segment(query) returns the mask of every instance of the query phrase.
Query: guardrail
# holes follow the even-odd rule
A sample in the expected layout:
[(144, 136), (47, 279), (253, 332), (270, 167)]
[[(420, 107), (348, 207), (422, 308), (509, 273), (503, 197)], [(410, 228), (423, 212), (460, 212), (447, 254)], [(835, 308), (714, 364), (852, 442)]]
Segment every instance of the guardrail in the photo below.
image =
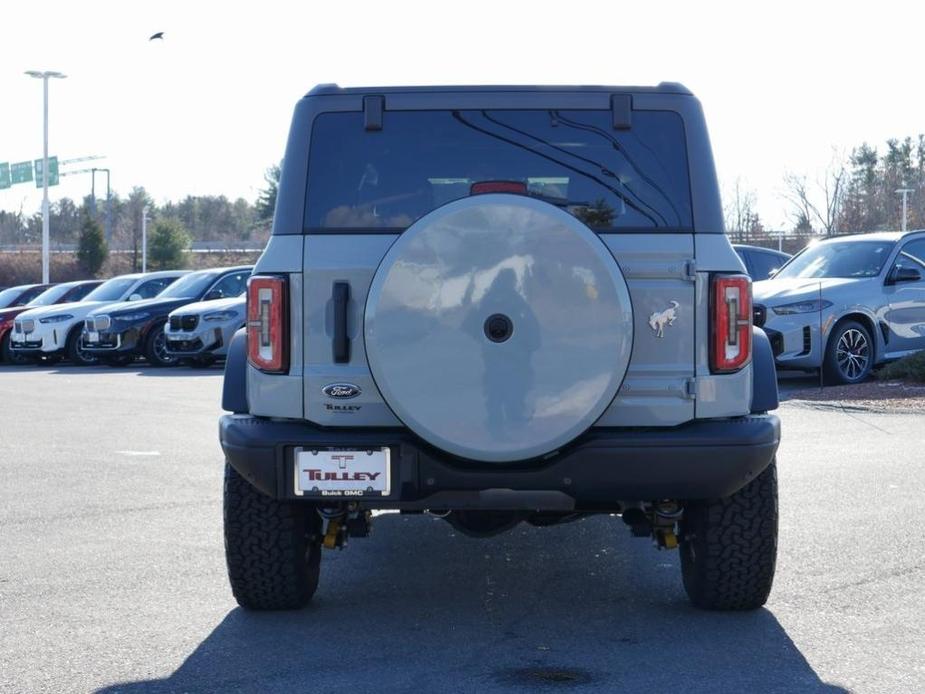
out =
[[(231, 246), (220, 243), (206, 242), (195, 242), (188, 251), (195, 253), (235, 253), (262, 252), (265, 246), (265, 242), (257, 242), (251, 243), (245, 242)], [(0, 253), (41, 253), (41, 245), (23, 244), (0, 244)], [(53, 244), (50, 249), (50, 253), (73, 254), (77, 252), (77, 244)], [(110, 248), (109, 253), (120, 254), (142, 253), (140, 248), (136, 250), (130, 248)]]

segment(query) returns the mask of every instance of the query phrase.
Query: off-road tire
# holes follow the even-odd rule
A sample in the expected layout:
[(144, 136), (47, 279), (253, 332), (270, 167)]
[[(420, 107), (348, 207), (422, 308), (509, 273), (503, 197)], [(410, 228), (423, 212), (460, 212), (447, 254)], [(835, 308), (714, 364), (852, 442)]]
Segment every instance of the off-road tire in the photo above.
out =
[(288, 610), (302, 608), (309, 602), (317, 588), (320, 570), (321, 547), (318, 542), (322, 521), (312, 507), (280, 502), (262, 494), (226, 463), (223, 507), (226, 562), (233, 595), (241, 607), (254, 610)]
[(65, 350), (67, 357), (71, 364), (78, 366), (88, 366), (98, 364), (99, 358), (80, 349), (79, 343), (81, 338), (81, 329), (79, 326), (72, 329), (67, 339)]
[(684, 587), (692, 603), (699, 608), (714, 610), (753, 610), (765, 604), (772, 586), (776, 562), (778, 527), (778, 507), (776, 461), (772, 462), (758, 477), (728, 498), (688, 503), (685, 507), (681, 525), (680, 557)]
[(162, 323), (151, 328), (145, 340), (144, 355), (149, 364), (156, 367), (167, 367), (176, 365), (179, 361), (177, 357), (168, 356), (164, 350), (166, 343), (166, 338), (164, 334), (165, 324)]
[(10, 341), (11, 337), (9, 331), (0, 339), (0, 361), (7, 364), (14, 365), (20, 365), (29, 363), (32, 359), (15, 351), (11, 348)]
[[(874, 344), (873, 337), (868, 329), (861, 323), (851, 320), (846, 320), (836, 324), (830, 335), (826, 347), (823, 365), (824, 374), (824, 380), (827, 385), (842, 384), (852, 384), (862, 382), (870, 375), (874, 361)], [(843, 368), (839, 364), (839, 345), (846, 333), (860, 335), (867, 345), (866, 362), (863, 368), (855, 375), (845, 373)]]

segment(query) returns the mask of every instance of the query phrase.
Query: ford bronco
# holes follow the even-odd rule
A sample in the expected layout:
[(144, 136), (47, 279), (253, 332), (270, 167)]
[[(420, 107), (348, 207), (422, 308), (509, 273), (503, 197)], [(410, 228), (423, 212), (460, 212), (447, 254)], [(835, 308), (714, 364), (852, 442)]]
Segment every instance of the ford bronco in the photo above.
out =
[(297, 103), (285, 155), (271, 237), (248, 283), (246, 327), (232, 340), (226, 365), (220, 438), (226, 458), (224, 498), (225, 545), (231, 588), (239, 604), (250, 609), (293, 609), (307, 604), (317, 587), (322, 553), (369, 533), (373, 510), (439, 514), (461, 532), (488, 537), (522, 522), (546, 526), (595, 514), (619, 515), (635, 536), (651, 537), (658, 548), (679, 550), (682, 582), (693, 604), (708, 609), (754, 609), (765, 603), (772, 585), (777, 548), (777, 486), (775, 457), (780, 431), (773, 359), (766, 336), (752, 327), (751, 288), (745, 269), (725, 236), (715, 169), (701, 106), (684, 86), (664, 83), (655, 87), (549, 87), (315, 88)]

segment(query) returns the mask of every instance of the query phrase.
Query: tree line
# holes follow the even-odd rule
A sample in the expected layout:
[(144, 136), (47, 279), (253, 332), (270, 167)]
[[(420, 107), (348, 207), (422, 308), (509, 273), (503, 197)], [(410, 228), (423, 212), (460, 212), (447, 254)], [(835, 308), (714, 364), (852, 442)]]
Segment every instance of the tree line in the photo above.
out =
[[(925, 227), (925, 135), (921, 134), (914, 138), (889, 139), (881, 149), (865, 142), (844, 155), (834, 151), (830, 161), (815, 178), (790, 172), (783, 176), (781, 193), (792, 227), (786, 230), (799, 237), (856, 233), (902, 229), (902, 196), (895, 191), (906, 188), (912, 192), (908, 194), (907, 226), (911, 229)], [(738, 240), (757, 242), (767, 238), (766, 228), (756, 210), (757, 194), (738, 179), (724, 193), (724, 212), (727, 232)]]
[[(280, 170), (278, 166), (271, 166), (265, 174), (266, 186), (253, 204), (243, 198), (232, 200), (223, 195), (191, 196), (158, 205), (143, 186), (136, 186), (124, 197), (114, 192), (111, 197), (111, 212), (107, 211), (107, 199), (98, 197), (95, 203), (89, 195), (79, 202), (66, 197), (58, 199), (50, 205), (50, 226), (52, 247), (61, 244), (82, 244), (82, 237), (96, 237), (95, 225), (105, 228), (108, 218), (110, 222), (108, 239), (104, 233), (102, 241), (105, 247), (132, 250), (132, 270), (140, 266), (143, 209), (147, 207), (149, 236), (159, 228), (170, 228), (175, 238), (172, 242), (182, 241), (187, 249), (192, 242), (214, 242), (231, 247), (243, 241), (265, 241), (269, 233), (275, 202)], [(21, 209), (17, 211), (0, 211), (0, 245), (40, 245), (42, 234), (42, 218), (39, 212), (28, 214)]]

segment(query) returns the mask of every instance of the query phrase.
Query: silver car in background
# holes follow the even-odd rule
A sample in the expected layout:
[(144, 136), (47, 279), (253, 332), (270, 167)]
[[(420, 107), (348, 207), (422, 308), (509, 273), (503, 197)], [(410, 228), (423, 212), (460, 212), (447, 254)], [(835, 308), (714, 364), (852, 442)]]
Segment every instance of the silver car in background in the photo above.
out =
[(925, 231), (887, 232), (831, 238), (810, 246), (794, 257), (771, 279), (754, 283), (754, 324), (767, 332), (778, 367), (800, 369), (822, 369), (828, 383), (855, 383), (864, 380), (876, 364), (895, 359), (925, 348)]
[(237, 330), (244, 327), (246, 318), (246, 295), (218, 300), (204, 301), (186, 305), (170, 313), (165, 329), (166, 343), (168, 353), (180, 358), (188, 360), (194, 365), (207, 366), (219, 359), (225, 357), (232, 337)]

